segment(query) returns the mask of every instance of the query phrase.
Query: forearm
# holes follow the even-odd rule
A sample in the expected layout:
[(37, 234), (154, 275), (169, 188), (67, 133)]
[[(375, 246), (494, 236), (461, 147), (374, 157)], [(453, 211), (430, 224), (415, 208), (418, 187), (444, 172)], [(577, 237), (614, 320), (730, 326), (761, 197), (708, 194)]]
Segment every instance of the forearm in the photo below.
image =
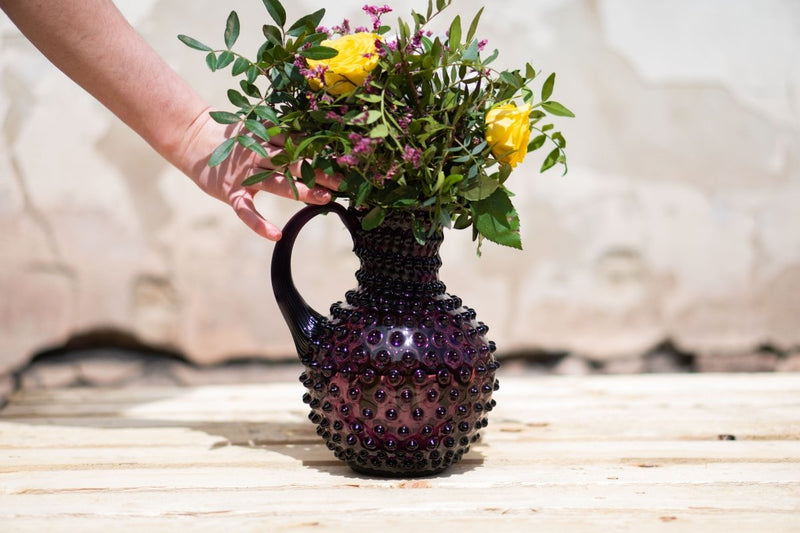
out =
[(207, 105), (155, 52), (128, 23), (110, 0), (0, 0), (0, 6), (28, 39), (62, 71), (91, 94), (141, 136), (171, 163), (190, 175), (196, 170), (199, 156), (187, 153), (187, 149), (204, 124), (207, 116)]

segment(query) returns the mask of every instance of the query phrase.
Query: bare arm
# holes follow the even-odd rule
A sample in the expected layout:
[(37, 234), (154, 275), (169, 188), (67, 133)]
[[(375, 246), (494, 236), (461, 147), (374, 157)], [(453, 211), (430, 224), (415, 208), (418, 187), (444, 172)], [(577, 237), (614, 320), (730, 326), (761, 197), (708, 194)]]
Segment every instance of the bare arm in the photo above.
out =
[[(210, 169), (206, 164), (212, 151), (226, 136), (225, 128), (209, 119), (209, 105), (169, 67), (127, 22), (111, 0), (0, 0), (0, 6), (28, 39), (63, 72), (91, 94), (143, 138), (167, 160), (190, 177), (207, 193), (231, 205), (239, 217), (258, 234), (273, 240), (280, 238), (280, 230), (262, 217), (253, 206), (253, 197), (259, 189), (292, 198), (291, 188), (284, 178), (278, 175), (254, 187), (243, 188), (239, 185), (244, 178), (261, 168), (273, 168), (271, 162), (240, 148), (222, 165)], [(311, 190), (298, 185), (301, 200), (311, 203), (327, 203), (331, 197), (328, 190), (319, 186)], [(319, 183), (335, 189), (339, 180), (319, 174)], [(280, 145), (266, 147), (271, 154), (280, 152)]]

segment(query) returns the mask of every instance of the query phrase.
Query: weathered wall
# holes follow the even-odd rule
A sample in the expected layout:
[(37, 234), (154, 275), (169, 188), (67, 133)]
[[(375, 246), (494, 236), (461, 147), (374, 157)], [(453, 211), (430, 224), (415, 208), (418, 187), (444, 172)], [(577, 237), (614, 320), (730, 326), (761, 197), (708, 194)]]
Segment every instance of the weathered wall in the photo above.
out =
[[(562, 126), (569, 141), (570, 175), (537, 175), (536, 157), (525, 163), (512, 178), (523, 223), (524, 253), (487, 245), (479, 260), (467, 233), (450, 233), (445, 243), (442, 279), (489, 323), (502, 352), (567, 351), (595, 361), (621, 362), (618, 368), (636, 368), (640, 356), (666, 339), (682, 350), (713, 356), (748, 354), (765, 344), (785, 353), (800, 347), (800, 57), (800, 4), (792, 0), (674, 0), (666, 3), (629, 0), (569, 0), (484, 2), (459, 0), (453, 11), (468, 17), (486, 3), (482, 35), (502, 51), (500, 63), (514, 67), (529, 59), (546, 72), (559, 71), (556, 95), (579, 115)], [(245, 355), (284, 357), (292, 345), (272, 300), (267, 271), (272, 245), (249, 232), (224, 205), (208, 198), (39, 55), (4, 17), (0, 19), (0, 373), (39, 350), (62, 343), (73, 334), (109, 327), (133, 333), (147, 343), (174, 348), (201, 362)], [(175, 34), (185, 33), (218, 44), (229, 9), (238, 9), (243, 21), (242, 50), (253, 50), (266, 14), (258, 0), (214, 1), (126, 0), (118, 4), (146, 39), (209, 100), (223, 106), (228, 75), (208, 73), (199, 54), (178, 43)], [(313, 221), (299, 241), (295, 262), (302, 291), (322, 311), (354, 284), (348, 238), (332, 219)], [(284, 223), (298, 204), (265, 196), (259, 203), (275, 222)], [(328, 8), (328, 24), (347, 16), (358, 20), (362, 0), (343, 0)], [(301, 0), (286, 3), (292, 18), (324, 3)], [(393, 1), (398, 13), (424, 8), (424, 0)]]

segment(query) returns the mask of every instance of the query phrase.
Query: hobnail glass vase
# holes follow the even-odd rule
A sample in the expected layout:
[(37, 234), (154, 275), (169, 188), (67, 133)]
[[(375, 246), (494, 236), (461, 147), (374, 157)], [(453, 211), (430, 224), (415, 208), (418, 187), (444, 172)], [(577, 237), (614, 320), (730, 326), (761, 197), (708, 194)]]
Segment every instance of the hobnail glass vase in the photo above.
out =
[[(494, 343), (486, 339), (487, 325), (477, 321), (475, 311), (463, 305), (461, 299), (446, 293), (445, 285), (438, 278), (442, 232), (440, 227), (422, 244), (413, 237), (411, 212), (391, 212), (377, 229), (362, 231), (359, 211), (335, 203), (304, 208), (290, 220), (274, 250), (272, 265), (272, 282), (277, 302), (288, 325), (305, 370), (299, 378), (307, 390), (302, 400), (310, 407), (309, 418), (330, 450), (360, 474), (411, 478), (439, 473), (460, 460), (479, 437), (479, 431), (488, 424), (487, 415), (496, 404), (491, 395), (498, 388)], [(332, 304), (327, 318), (308, 306), (295, 288), (291, 273), (291, 253), (298, 232), (314, 215), (336, 212), (351, 234), (360, 265), (356, 275), (358, 286), (345, 294), (345, 301)], [(417, 220), (430, 225), (428, 213), (416, 213)]]

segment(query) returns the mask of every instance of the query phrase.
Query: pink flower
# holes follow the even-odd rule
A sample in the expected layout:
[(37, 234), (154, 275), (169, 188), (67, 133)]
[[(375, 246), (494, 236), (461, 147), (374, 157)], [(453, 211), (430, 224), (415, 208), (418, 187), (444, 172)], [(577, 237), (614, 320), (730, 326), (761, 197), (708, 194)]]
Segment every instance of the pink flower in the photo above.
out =
[(372, 138), (355, 133), (351, 133), (348, 137), (353, 144), (352, 153), (358, 155), (371, 153), (375, 145), (379, 143), (382, 139), (378, 138)]
[(356, 156), (352, 154), (345, 154), (337, 157), (337, 163), (344, 167), (352, 167), (357, 166), (358, 160)]
[(380, 7), (372, 5), (364, 5), (362, 9), (365, 12), (370, 15), (373, 25), (373, 31), (377, 31), (381, 26), (381, 16), (392, 11), (392, 9), (387, 5)]
[(422, 151), (418, 148), (413, 147), (409, 145), (406, 145), (402, 157), (404, 161), (410, 163), (414, 168), (418, 168), (421, 163)]

